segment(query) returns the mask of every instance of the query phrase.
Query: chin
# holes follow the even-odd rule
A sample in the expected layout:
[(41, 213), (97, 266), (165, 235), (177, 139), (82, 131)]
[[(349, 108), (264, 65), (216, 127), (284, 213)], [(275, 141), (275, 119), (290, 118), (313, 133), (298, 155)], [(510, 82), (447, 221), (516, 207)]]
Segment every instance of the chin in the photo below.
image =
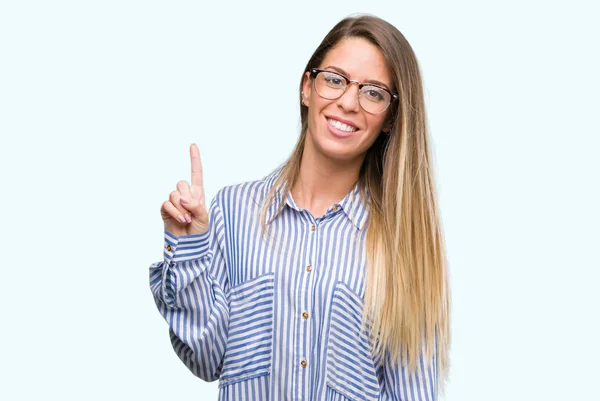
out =
[(341, 144), (333, 140), (326, 138), (321, 138), (321, 140), (317, 142), (315, 147), (317, 151), (325, 156), (330, 159), (337, 160), (341, 162), (345, 161), (349, 161), (357, 157), (358, 153), (353, 145), (347, 144)]
[(323, 129), (318, 130), (314, 136), (309, 128), (307, 135), (308, 137), (305, 146), (309, 146), (312, 147), (315, 153), (322, 155), (328, 159), (343, 162), (347, 162), (357, 158), (361, 153), (359, 149), (357, 149), (357, 141), (358, 137), (341, 139), (335, 137), (328, 131), (326, 127), (318, 127)]

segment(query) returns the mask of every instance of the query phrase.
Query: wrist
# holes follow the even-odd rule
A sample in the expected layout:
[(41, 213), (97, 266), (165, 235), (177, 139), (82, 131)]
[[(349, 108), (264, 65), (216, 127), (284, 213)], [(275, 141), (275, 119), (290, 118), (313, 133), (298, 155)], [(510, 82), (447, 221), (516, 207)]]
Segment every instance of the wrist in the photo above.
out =
[(181, 236), (177, 236), (165, 229), (164, 234), (164, 258), (167, 263), (178, 262), (197, 259), (205, 255), (209, 252), (209, 237), (210, 235), (208, 231), (201, 234), (189, 234)]

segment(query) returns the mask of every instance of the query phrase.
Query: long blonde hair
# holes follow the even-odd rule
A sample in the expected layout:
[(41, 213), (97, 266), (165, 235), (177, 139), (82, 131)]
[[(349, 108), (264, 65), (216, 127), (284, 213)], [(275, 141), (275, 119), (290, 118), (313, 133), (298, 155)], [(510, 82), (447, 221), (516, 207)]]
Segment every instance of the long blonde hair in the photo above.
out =
[[(359, 37), (368, 40), (380, 49), (386, 61), (399, 100), (391, 105), (387, 119), (393, 128), (389, 134), (381, 133), (366, 155), (359, 174), (362, 183), (360, 195), (369, 208), (369, 220), (366, 241), (367, 271), (363, 318), (363, 327), (369, 327), (375, 354), (381, 357), (384, 353), (413, 372), (418, 368), (418, 359), (424, 353), (426, 367), (435, 352), (437, 357), (438, 389), (441, 393), (448, 374), (450, 341), (449, 320), (450, 297), (445, 249), (436, 196), (431, 163), (422, 82), (417, 59), (410, 45), (400, 31), (386, 21), (370, 15), (344, 18), (325, 37), (310, 59), (304, 71), (318, 67), (328, 53), (342, 38)], [(301, 133), (299, 140), (261, 206), (261, 222), (264, 234), (266, 230), (265, 216), (279, 189), (286, 193), (292, 188), (298, 178), (308, 124), (308, 108), (302, 104), (300, 92)], [(281, 202), (277, 214), (285, 205)]]

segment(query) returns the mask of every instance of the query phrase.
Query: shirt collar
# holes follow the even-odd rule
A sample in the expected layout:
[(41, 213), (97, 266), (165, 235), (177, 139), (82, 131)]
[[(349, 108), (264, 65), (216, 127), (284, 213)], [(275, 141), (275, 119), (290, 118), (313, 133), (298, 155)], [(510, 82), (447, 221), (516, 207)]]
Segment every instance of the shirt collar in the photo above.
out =
[[(368, 219), (368, 209), (364, 203), (360, 196), (360, 191), (361, 179), (359, 179), (352, 190), (346, 194), (346, 195), (341, 201), (337, 203), (342, 209), (358, 230), (361, 230)], [(367, 200), (369, 197), (368, 189), (366, 190)]]
[[(282, 191), (281, 186), (275, 190), (275, 194), (274, 199), (270, 206), (268, 207), (265, 220), (267, 225), (273, 220), (276, 215), (282, 199), (281, 195)], [(264, 179), (265, 184), (263, 188), (263, 199), (265, 198), (273, 186), (276, 180), (279, 176), (283, 168), (284, 167), (280, 167), (270, 174)]]
[[(340, 207), (347, 217), (358, 230), (362, 229), (368, 219), (368, 209), (360, 197), (360, 191), (361, 179), (359, 179), (352, 190), (347, 193), (341, 201), (333, 205), (326, 213), (331, 213), (334, 206)], [(266, 214), (266, 224), (268, 224), (276, 217), (277, 211), (283, 199), (282, 193), (283, 193), (281, 186), (275, 192), (274, 202), (269, 207)], [(265, 184), (262, 196), (266, 196), (283, 169), (279, 168), (265, 178)], [(294, 209), (299, 210), (294, 202), (289, 191), (286, 195), (286, 204)], [(366, 190), (367, 200), (369, 196), (368, 190)]]

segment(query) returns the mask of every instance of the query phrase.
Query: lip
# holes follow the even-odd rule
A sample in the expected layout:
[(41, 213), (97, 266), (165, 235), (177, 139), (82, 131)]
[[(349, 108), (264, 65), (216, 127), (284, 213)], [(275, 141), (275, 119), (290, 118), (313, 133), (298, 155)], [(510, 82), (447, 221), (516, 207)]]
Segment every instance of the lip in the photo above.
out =
[(325, 115), (326, 119), (333, 119), (341, 122), (345, 124), (353, 127), (357, 129), (358, 131), (359, 127), (357, 125), (352, 122), (344, 119), (333, 116)]
[[(327, 127), (327, 128), (332, 135), (339, 138), (346, 138), (350, 137), (354, 135), (359, 131), (358, 127), (354, 124), (346, 120), (340, 119), (336, 117), (326, 116), (325, 117), (325, 123)], [(326, 120), (330, 119), (330, 118), (341, 122), (352, 127), (357, 128), (357, 130), (353, 132), (348, 132), (340, 130), (330, 125), (330, 123)]]

